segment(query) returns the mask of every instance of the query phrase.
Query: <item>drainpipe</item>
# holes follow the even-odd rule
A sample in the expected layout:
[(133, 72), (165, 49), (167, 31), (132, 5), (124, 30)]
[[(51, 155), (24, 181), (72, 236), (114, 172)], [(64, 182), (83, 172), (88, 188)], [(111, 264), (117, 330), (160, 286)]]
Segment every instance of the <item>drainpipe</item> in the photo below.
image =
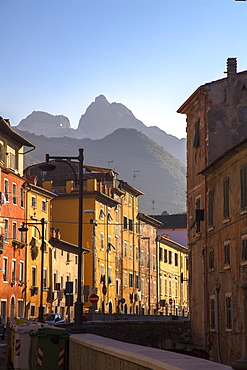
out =
[(221, 355), (220, 350), (220, 338), (219, 321), (219, 295), (220, 287), (216, 287), (215, 293), (216, 301), (216, 333), (217, 335), (216, 340), (217, 352), (218, 362), (221, 363), (222, 363)]

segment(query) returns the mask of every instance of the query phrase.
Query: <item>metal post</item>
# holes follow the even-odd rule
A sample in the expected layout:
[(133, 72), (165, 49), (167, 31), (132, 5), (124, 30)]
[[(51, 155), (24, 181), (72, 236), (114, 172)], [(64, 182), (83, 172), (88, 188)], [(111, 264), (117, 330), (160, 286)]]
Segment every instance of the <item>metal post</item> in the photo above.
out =
[(78, 159), (79, 161), (79, 203), (78, 212), (79, 210), (78, 219), (78, 289), (77, 300), (75, 303), (75, 325), (74, 329), (77, 331), (81, 331), (83, 327), (83, 313), (82, 290), (82, 267), (83, 263), (82, 246), (82, 229), (83, 225), (82, 224), (83, 218), (82, 220), (83, 214), (83, 149), (79, 149), (79, 155)]
[(44, 308), (43, 307), (43, 278), (44, 260), (44, 246), (45, 240), (44, 242), (45, 224), (45, 220), (43, 217), (41, 220), (42, 231), (41, 232), (42, 243), (41, 248), (41, 273), (40, 292), (40, 299), (39, 314), (38, 318), (40, 322), (43, 322), (44, 318), (43, 317)]
[(149, 261), (149, 284), (148, 289), (149, 287), (148, 300), (148, 313), (150, 316), (151, 300), (150, 296), (151, 294), (151, 263), (150, 246), (150, 238), (148, 238), (148, 245)]
[(243, 308), (244, 328), (244, 351), (243, 355), (239, 360), (235, 360), (231, 365), (233, 369), (238, 370), (243, 370), (247, 369), (247, 281), (246, 281), (242, 283), (243, 297)]

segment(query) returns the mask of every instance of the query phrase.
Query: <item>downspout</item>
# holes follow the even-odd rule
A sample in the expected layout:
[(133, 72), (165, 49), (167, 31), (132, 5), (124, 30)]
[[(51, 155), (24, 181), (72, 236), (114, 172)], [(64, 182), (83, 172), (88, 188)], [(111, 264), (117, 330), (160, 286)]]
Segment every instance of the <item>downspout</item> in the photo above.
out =
[(215, 314), (216, 320), (216, 340), (217, 352), (218, 362), (221, 363), (222, 363), (220, 348), (220, 339), (219, 322), (219, 294), (220, 288), (219, 286), (215, 288), (216, 305), (216, 316)]
[(158, 252), (159, 252), (159, 239), (157, 235), (155, 240), (156, 242), (156, 315), (158, 315), (159, 298), (159, 294), (160, 288), (159, 290), (160, 278), (160, 268)]

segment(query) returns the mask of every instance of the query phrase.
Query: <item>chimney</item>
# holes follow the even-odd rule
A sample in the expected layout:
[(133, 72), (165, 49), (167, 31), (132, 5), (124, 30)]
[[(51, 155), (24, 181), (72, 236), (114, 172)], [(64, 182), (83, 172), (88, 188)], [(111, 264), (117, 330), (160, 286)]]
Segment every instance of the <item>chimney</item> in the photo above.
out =
[(228, 58), (227, 61), (227, 77), (234, 77), (236, 75), (237, 71), (237, 58)]

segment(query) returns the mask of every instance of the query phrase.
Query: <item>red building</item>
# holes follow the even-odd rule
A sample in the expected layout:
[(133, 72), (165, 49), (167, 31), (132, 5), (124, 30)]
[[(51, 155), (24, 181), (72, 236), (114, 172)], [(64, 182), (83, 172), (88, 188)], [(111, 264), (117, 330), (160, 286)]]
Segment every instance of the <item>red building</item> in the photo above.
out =
[(25, 307), (25, 270), (26, 250), (24, 240), (24, 235), (18, 230), (25, 219), (25, 180), (23, 176), (23, 162), (24, 146), (35, 148), (31, 143), (12, 130), (8, 121), (0, 117), (0, 170), (1, 174), (0, 179), (0, 232), (1, 236), (0, 249), (0, 313), (5, 322), (9, 316), (11, 321), (16, 316), (23, 316)]

